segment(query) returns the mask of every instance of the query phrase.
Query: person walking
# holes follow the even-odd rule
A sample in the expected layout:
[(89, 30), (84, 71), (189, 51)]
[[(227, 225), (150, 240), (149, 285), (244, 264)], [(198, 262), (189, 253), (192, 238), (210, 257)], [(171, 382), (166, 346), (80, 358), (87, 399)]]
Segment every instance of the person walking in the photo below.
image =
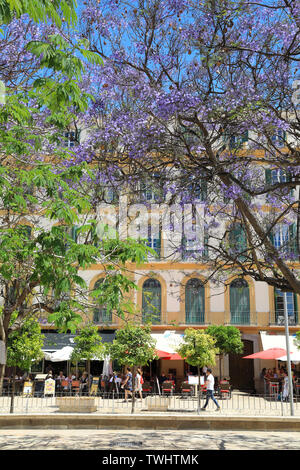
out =
[(206, 375), (207, 373), (206, 382), (207, 393), (206, 396), (206, 401), (204, 405), (201, 409), (203, 411), (205, 411), (209, 401), (209, 399), (212, 399), (216, 406), (217, 406), (216, 411), (220, 411), (220, 407), (217, 401), (214, 396), (214, 377), (212, 374), (212, 373), (211, 369), (207, 369)]
[(139, 394), (141, 401), (143, 397), (142, 394), (142, 385), (143, 383), (142, 372), (140, 368), (137, 369), (136, 380), (136, 392)]
[(284, 375), (282, 387), (282, 397), (283, 401), (288, 401), (289, 395), (289, 381), (287, 372), (285, 370)]
[(128, 396), (131, 396), (132, 398), (132, 374), (130, 368), (127, 368), (127, 372), (124, 383), (122, 384), (121, 388), (125, 390), (125, 398), (124, 402), (127, 402), (128, 398)]

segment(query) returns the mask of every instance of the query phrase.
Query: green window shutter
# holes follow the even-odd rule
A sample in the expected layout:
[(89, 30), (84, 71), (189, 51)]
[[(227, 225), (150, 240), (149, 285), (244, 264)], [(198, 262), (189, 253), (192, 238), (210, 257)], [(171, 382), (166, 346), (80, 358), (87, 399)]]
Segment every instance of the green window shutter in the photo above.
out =
[(294, 223), (289, 226), (289, 250), (292, 254), (297, 255), (298, 250), (297, 249), (297, 225), (298, 224)]
[(71, 232), (71, 236), (72, 240), (76, 242), (77, 244), (78, 235), (78, 231), (79, 227), (77, 226), (72, 226)]
[(249, 324), (250, 318), (250, 304), (249, 287), (246, 281), (242, 279), (236, 279), (231, 283), (230, 288), (230, 301), (231, 323), (234, 324)]
[(236, 255), (240, 254), (238, 257), (239, 260), (245, 259), (245, 253), (247, 249), (247, 238), (245, 230), (242, 225), (237, 223), (233, 225), (230, 231), (229, 236), (230, 250), (232, 254), (232, 255)]
[(249, 137), (249, 133), (248, 130), (246, 131), (242, 134), (241, 141), (243, 143), (247, 142)]
[(143, 283), (142, 296), (142, 320), (144, 323), (149, 321), (153, 324), (159, 324), (161, 321), (161, 286), (159, 282), (155, 279), (148, 279)]
[[(104, 305), (100, 305), (96, 307), (95, 306), (93, 313), (93, 322), (96, 323), (102, 323), (100, 324), (107, 323), (112, 323), (112, 312)], [(104, 281), (104, 279), (99, 279), (95, 284), (94, 288), (95, 290), (99, 288)]]
[(265, 169), (265, 178), (266, 184), (267, 186), (271, 186), (272, 182), (271, 173), (271, 169)]
[[(287, 182), (292, 182), (293, 180), (292, 174), (289, 171), (287, 174)], [(294, 189), (290, 189), (290, 197), (293, 197), (294, 195)]]
[(207, 181), (203, 179), (201, 182), (201, 200), (202, 202), (207, 200)]
[(268, 237), (270, 240), (273, 246), (274, 246), (274, 235), (272, 231), (270, 231), (268, 235)]
[(205, 290), (203, 285), (199, 279), (191, 279), (186, 283), (185, 298), (185, 306), (186, 320), (186, 324), (203, 324), (205, 316)]
[(207, 259), (208, 259), (209, 255), (209, 250), (208, 245), (209, 241), (209, 237), (206, 233), (204, 236), (204, 244), (203, 257)]
[(295, 317), (295, 323), (298, 324), (298, 303), (297, 296), (298, 295), (294, 294), (294, 301)]

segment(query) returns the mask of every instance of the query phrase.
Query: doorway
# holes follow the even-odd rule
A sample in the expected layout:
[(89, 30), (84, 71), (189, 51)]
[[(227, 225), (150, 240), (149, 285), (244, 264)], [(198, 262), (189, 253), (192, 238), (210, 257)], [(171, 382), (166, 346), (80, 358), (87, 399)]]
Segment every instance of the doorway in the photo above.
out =
[(242, 340), (244, 345), (244, 349), (242, 354), (229, 354), (229, 370), (230, 380), (232, 388), (247, 392), (253, 392), (255, 388), (254, 385), (254, 364), (253, 359), (243, 359), (244, 356), (249, 355), (253, 353), (253, 341), (247, 340)]

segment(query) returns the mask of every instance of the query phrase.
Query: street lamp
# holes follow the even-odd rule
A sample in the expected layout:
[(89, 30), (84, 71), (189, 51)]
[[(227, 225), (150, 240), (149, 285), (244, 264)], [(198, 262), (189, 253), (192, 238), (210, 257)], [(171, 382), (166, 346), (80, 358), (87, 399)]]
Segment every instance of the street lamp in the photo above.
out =
[(290, 408), (291, 416), (294, 416), (293, 392), (293, 390), (292, 375), (291, 370), (290, 349), (289, 340), (289, 333), (288, 316), (286, 292), (285, 291), (283, 296), (284, 304), (284, 313), (285, 331), (286, 341), (287, 363), (288, 372), (289, 390), (289, 394)]

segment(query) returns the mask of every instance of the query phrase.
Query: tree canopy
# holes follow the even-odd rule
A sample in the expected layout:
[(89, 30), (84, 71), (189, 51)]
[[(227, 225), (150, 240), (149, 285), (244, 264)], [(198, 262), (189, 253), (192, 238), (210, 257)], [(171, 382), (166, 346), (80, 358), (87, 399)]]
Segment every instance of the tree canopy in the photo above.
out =
[[(154, 189), (162, 192), (168, 205), (201, 202), (203, 208), (201, 245), (190, 251), (191, 258), (209, 265), (210, 276), (224, 282), (234, 273), (245, 274), (283, 290), (290, 289), (300, 294), (300, 282), (291, 264), (299, 259), (299, 196), (295, 189), (299, 183), (299, 101), (297, 97), (299, 52), (299, 4), (277, 0), (261, 2), (220, 0), (199, 2), (189, 1), (153, 0), (129, 2), (105, 0), (99, 5), (89, 0), (81, 12), (80, 31), (88, 41), (89, 50), (103, 59), (103, 67), (91, 67), (86, 89), (92, 90), (95, 101), (84, 115), (85, 126), (91, 132), (84, 144), (78, 146), (78, 160), (98, 162), (99, 173), (118, 186), (124, 181), (133, 189), (148, 176)], [(173, 248), (181, 255), (183, 248), (181, 243)], [(122, 164), (127, 170), (116, 172)]]

